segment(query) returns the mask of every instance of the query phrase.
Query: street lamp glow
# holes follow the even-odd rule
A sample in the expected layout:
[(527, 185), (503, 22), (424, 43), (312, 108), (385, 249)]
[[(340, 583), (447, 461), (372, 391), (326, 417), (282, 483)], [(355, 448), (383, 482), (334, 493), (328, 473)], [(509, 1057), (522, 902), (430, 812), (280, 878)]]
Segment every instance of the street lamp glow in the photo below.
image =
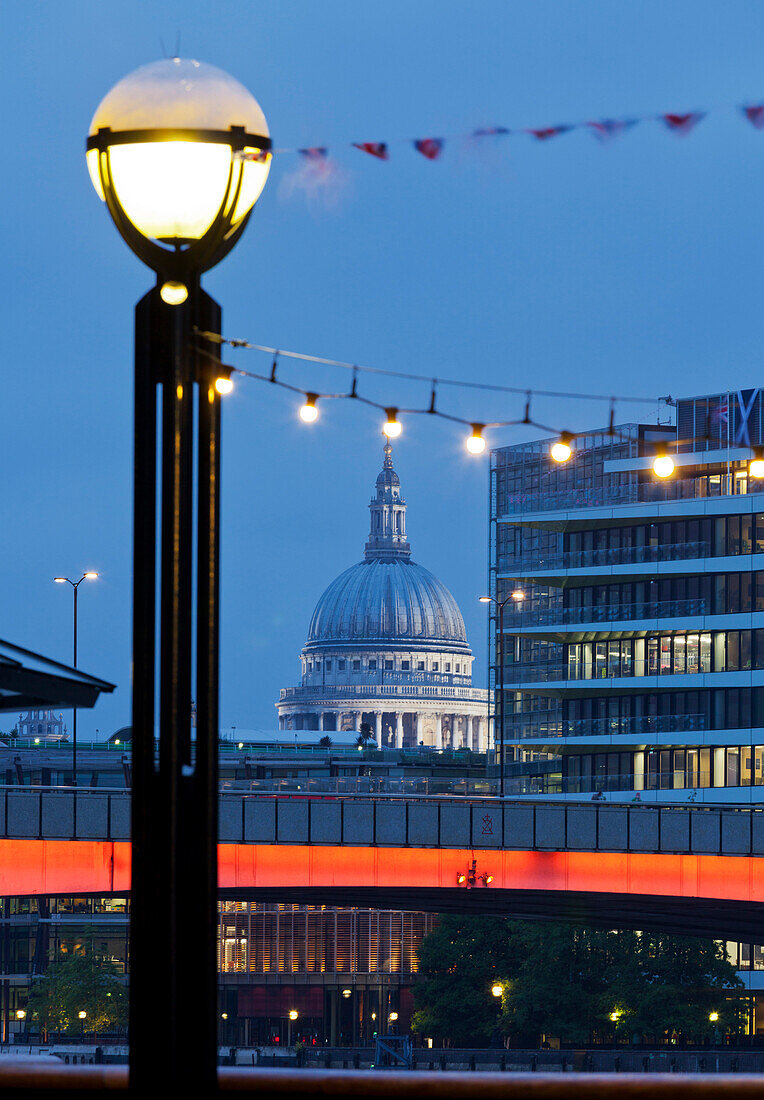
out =
[(18, 1009), (15, 1014), (17, 1020), (21, 1020), (25, 1019), (26, 1015), (26, 1011), (23, 1009)]
[(86, 1019), (87, 1015), (87, 1011), (82, 1010), (78, 1012), (78, 1017), (81, 1021), (82, 1020)]
[(113, 202), (138, 233), (156, 242), (186, 244), (201, 240), (218, 221), (224, 218), (232, 228), (242, 223), (263, 190), (270, 167), (270, 137), (265, 117), (255, 98), (237, 81), (218, 68), (190, 59), (171, 58), (145, 65), (122, 79), (103, 99), (91, 122), (87, 146), (88, 169), (97, 194), (112, 207)]
[(233, 383), (230, 377), (221, 377), (216, 378), (215, 384), (215, 388), (219, 394), (224, 395), (230, 394), (234, 388)]
[(389, 1017), (388, 1018), (390, 1022), (394, 1022), (398, 1020), (399, 1016), (397, 1012), (393, 1011), (389, 1013)]
[(385, 409), (386, 421), (383, 426), (383, 433), (390, 439), (399, 437), (403, 428), (398, 418), (398, 409), (394, 407)]
[(675, 464), (671, 456), (664, 452), (662, 452), (655, 457), (652, 467), (654, 474), (661, 479), (665, 479), (671, 476), (674, 472), (675, 468)]
[(485, 425), (479, 423), (471, 424), (472, 431), (466, 442), (466, 448), (470, 454), (477, 455), (484, 453), (486, 446), (486, 442), (482, 434)]
[(708, 1018), (710, 1022), (714, 1023), (718, 1022), (719, 1018), (719, 1013), (716, 1011), (712, 1011)]
[(313, 393), (306, 393), (305, 400), (299, 411), (299, 416), (304, 423), (314, 423), (318, 418), (318, 411), (316, 405), (317, 395)]
[(522, 602), (525, 598), (525, 594), (523, 590), (519, 589), (515, 589), (511, 594), (511, 597), (514, 602), (518, 603)]
[(571, 458), (572, 452), (572, 436), (567, 432), (562, 432), (558, 440), (552, 446), (550, 450), (550, 454), (553, 460), (558, 463), (562, 463), (566, 462)]
[(492, 985), (491, 990), (492, 995), (496, 998), (502, 997), (503, 991), (503, 987), (500, 983), (496, 983)]
[(160, 295), (163, 301), (169, 305), (181, 305), (188, 299), (188, 287), (183, 283), (176, 280), (168, 280), (161, 285), (160, 290)]
[(293, 1009), (289, 1011), (289, 1019), (293, 1021), (297, 1020), (298, 1016), (298, 1011)]
[(492, 602), (493, 600), (494, 599), (490, 596), (484, 595), (479, 597), (479, 602), (488, 603)]
[(84, 573), (84, 579), (95, 579), (99, 577), (99, 573), (94, 571), (89, 571)]
[(54, 580), (55, 583), (66, 583), (67, 579), (68, 578), (62, 577), (55, 577)]
[(352, 990), (349, 988), (344, 988), (342, 991), (342, 995), (344, 999), (350, 998), (352, 994)]

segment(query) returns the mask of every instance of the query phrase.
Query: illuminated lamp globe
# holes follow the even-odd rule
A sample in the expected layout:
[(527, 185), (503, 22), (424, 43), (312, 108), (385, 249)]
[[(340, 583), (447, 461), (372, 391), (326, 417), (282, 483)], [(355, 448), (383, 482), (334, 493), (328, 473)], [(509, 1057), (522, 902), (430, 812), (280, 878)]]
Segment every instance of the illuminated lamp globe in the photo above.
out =
[(664, 452), (656, 456), (653, 462), (652, 467), (654, 474), (658, 477), (662, 479), (668, 478), (674, 473), (675, 465), (671, 456)]
[(477, 455), (484, 453), (486, 446), (486, 442), (482, 435), (484, 424), (473, 424), (471, 433), (466, 442), (466, 448), (470, 454)]
[(229, 377), (220, 376), (215, 381), (215, 388), (218, 393), (222, 395), (230, 394), (233, 390), (234, 386), (232, 379)]
[(169, 58), (143, 66), (120, 80), (102, 100), (91, 122), (87, 144), (87, 162), (92, 183), (101, 200), (105, 201), (121, 235), (142, 260), (165, 277), (165, 295), (169, 294), (168, 282), (185, 283), (184, 272), (207, 270), (220, 260), (236, 241), (267, 180), (271, 158), (271, 141), (263, 111), (249, 91), (231, 76), (216, 67), (191, 59)]
[(719, 1013), (716, 1011), (712, 1011), (708, 1017), (710, 1022), (714, 1023), (718, 1022), (719, 1018)]
[(753, 456), (748, 466), (748, 473), (750, 477), (758, 479), (764, 477), (764, 448), (755, 448)]
[(562, 463), (566, 462), (571, 458), (572, 452), (572, 436), (566, 432), (562, 432), (559, 439), (553, 444), (550, 450), (550, 454), (553, 460), (558, 463)]
[(491, 991), (492, 995), (497, 998), (501, 997), (503, 993), (503, 988), (501, 984), (496, 983), (492, 986)]
[(383, 426), (383, 432), (388, 439), (395, 438), (401, 435), (402, 426), (398, 418), (398, 408), (388, 408), (385, 410), (386, 420)]
[(299, 413), (301, 420), (305, 423), (312, 423), (317, 420), (319, 414), (316, 405), (317, 395), (309, 392), (305, 397), (305, 402), (300, 408)]

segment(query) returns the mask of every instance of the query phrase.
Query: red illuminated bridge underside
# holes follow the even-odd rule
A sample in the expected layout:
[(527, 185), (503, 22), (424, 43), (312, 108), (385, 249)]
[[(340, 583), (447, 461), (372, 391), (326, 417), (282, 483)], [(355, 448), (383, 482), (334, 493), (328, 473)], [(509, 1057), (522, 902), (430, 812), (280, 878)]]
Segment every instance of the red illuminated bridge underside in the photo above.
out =
[[(222, 893), (243, 898), (289, 902), (365, 905), (413, 909), (500, 912), (510, 915), (544, 918), (559, 916), (616, 924), (700, 932), (752, 934), (764, 931), (764, 858), (740, 856), (473, 850), (424, 848), (219, 844), (219, 886)], [(128, 894), (130, 887), (130, 846), (129, 842), (0, 839), (0, 895)], [(494, 876), (489, 886), (457, 887), (457, 874), (465, 872), (474, 858), (477, 873)]]

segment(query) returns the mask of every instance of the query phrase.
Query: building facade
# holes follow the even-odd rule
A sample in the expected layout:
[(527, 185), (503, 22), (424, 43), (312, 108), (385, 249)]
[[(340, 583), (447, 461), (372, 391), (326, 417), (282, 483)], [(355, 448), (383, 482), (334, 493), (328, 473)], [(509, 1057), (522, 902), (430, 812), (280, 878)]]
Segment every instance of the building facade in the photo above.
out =
[(406, 531), (406, 506), (388, 442), (383, 464), (370, 505), (371, 526), (363, 560), (345, 571), (324, 591), (312, 615), (307, 641), (301, 653), (301, 680), (299, 686), (282, 689), (277, 705), (280, 729), (310, 729), (325, 735), (337, 730), (357, 730), (366, 723), (379, 746), (467, 749), (484, 752), (487, 745), (487, 690), (472, 686), (472, 656), (460, 610), (449, 590), (427, 570), (413, 561)]
[[(764, 801), (764, 481), (750, 476), (749, 463), (762, 438), (762, 395), (758, 389), (677, 401), (677, 427), (634, 425), (578, 436), (571, 461), (559, 466), (549, 458), (549, 440), (493, 451), (491, 467), (491, 594), (504, 605), (503, 648), (498, 645), (498, 616), (494, 614), (490, 663), (498, 705), (503, 687), (503, 746), (508, 793), (568, 797), (600, 795), (607, 798), (744, 802)], [(651, 470), (658, 449), (668, 449), (676, 466), (672, 477), (660, 481)]]
[(18, 738), (34, 741), (56, 741), (65, 739), (67, 734), (62, 713), (57, 715), (51, 710), (32, 710), (19, 715), (17, 726)]

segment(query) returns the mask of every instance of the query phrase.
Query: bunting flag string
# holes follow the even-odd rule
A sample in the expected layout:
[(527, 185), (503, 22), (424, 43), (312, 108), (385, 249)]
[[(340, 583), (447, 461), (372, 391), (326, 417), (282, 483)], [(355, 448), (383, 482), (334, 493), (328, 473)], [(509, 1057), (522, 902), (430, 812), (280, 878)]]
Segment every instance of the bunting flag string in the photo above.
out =
[[(526, 136), (540, 143), (545, 143), (565, 134), (577, 131), (589, 132), (601, 143), (610, 142), (642, 123), (657, 122), (676, 136), (687, 136), (712, 112), (699, 109), (682, 113), (673, 112), (618, 118), (591, 119), (574, 123), (561, 123), (540, 127), (524, 127), (512, 128), (500, 125), (478, 128), (470, 132), (439, 137), (429, 136), (392, 142), (384, 141), (363, 141), (349, 143), (351, 147), (382, 161), (391, 160), (391, 145), (407, 144), (428, 161), (439, 160), (447, 143), (458, 140)], [(323, 145), (300, 148), (282, 148), (275, 150), (277, 154), (297, 153), (314, 167), (327, 166), (336, 150)], [(757, 130), (764, 130), (764, 103), (746, 103), (735, 107), (734, 111), (745, 119)]]

